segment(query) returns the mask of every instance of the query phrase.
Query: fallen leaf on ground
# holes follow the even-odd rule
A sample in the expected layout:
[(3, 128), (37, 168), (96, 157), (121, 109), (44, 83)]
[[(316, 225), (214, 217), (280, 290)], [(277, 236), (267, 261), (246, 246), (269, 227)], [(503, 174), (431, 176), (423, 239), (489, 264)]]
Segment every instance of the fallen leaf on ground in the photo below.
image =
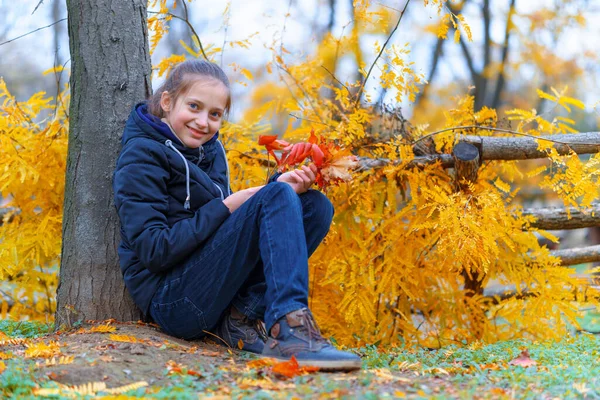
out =
[(110, 340), (129, 343), (144, 343), (144, 340), (141, 340), (131, 335), (126, 335), (110, 334), (109, 337)]
[(509, 365), (513, 365), (517, 366), (528, 367), (537, 365), (536, 361), (531, 359), (529, 353), (528, 349), (524, 349), (518, 357), (509, 362)]
[(74, 359), (74, 356), (62, 356), (57, 359), (56, 357), (52, 357), (52, 359), (46, 359), (45, 362), (38, 362), (36, 363), (36, 367), (41, 367), (57, 365), (64, 365), (73, 363)]
[(29, 358), (35, 358), (39, 357), (46, 358), (50, 358), (55, 356), (60, 355), (60, 346), (58, 342), (50, 342), (48, 345), (43, 342), (39, 342), (34, 344), (26, 344), (27, 348), (25, 352), (25, 356)]
[(2, 361), (0, 361), (0, 374), (2, 374), (6, 368), (6, 366), (4, 362)]
[(277, 375), (284, 376), (282, 377), (290, 378), (307, 373), (317, 372), (320, 369), (317, 367), (313, 367), (309, 366), (305, 367), (300, 367), (294, 355), (290, 360), (277, 363), (272, 367), (272, 372)]
[(168, 371), (168, 374), (186, 374), (188, 375), (201, 377), (202, 375), (198, 372), (194, 370), (190, 369), (188, 369), (185, 365), (181, 364), (180, 364), (172, 360), (170, 360), (166, 363), (166, 367)]
[(492, 370), (498, 370), (502, 368), (502, 366), (494, 363), (489, 363), (491, 364), (480, 364), (480, 368), (483, 370), (487, 369)]
[(266, 367), (270, 367), (276, 364), (277, 362), (278, 361), (273, 358), (262, 358), (258, 359), (247, 362), (247, 366), (252, 369), (254, 369)]

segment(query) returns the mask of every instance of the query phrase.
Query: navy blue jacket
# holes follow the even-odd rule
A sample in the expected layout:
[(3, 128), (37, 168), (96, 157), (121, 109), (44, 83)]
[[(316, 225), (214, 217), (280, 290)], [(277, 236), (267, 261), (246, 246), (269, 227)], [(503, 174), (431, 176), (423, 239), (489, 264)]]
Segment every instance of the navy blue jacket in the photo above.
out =
[(222, 201), (230, 194), (228, 167), (225, 152), (217, 135), (198, 149), (186, 148), (173, 134), (168, 126), (147, 112), (146, 104), (140, 103), (134, 108), (127, 122), (122, 139), (122, 149), (117, 162), (113, 184), (115, 205), (121, 222), (121, 241), (118, 251), (125, 284), (137, 305), (147, 314), (153, 296), (167, 271), (179, 265), (210, 237), (231, 213)]

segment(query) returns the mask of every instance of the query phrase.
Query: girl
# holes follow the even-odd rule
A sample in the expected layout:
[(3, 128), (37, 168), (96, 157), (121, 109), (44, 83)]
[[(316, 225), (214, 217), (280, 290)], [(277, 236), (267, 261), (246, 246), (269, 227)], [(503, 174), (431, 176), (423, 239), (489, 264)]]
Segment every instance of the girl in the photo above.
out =
[(226, 155), (217, 133), (231, 106), (229, 80), (217, 65), (205, 61), (189, 60), (177, 65), (163, 84), (146, 103), (136, 105), (127, 122), (114, 177), (115, 203), (121, 223), (120, 263), (126, 286), (138, 306), (169, 334), (189, 340), (201, 338), (210, 331), (232, 347), (243, 344), (243, 350), (283, 359), (294, 355), (301, 365), (316, 366), (326, 370), (347, 370), (360, 368), (361, 360), (354, 354), (337, 350), (323, 338), (308, 307), (308, 259), (328, 232), (333, 215), (333, 206), (322, 193), (309, 189), (315, 180), (316, 168), (313, 164), (272, 177), (269, 184), (231, 193)]

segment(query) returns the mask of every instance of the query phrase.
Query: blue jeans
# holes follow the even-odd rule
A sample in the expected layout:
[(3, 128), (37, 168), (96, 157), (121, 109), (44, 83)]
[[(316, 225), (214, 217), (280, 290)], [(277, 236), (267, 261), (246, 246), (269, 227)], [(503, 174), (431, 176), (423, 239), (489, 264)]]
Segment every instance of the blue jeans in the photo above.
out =
[(333, 206), (326, 196), (314, 189), (299, 195), (286, 183), (275, 182), (267, 185), (250, 198), (225, 221), (208, 241), (199, 248), (181, 265), (169, 271), (153, 298), (150, 308), (150, 316), (168, 334), (186, 339), (197, 339), (216, 326), (230, 305), (234, 306), (242, 313), (252, 319), (263, 319), (268, 330), (281, 317), (292, 311), (308, 306), (308, 258), (316, 249), (328, 232), (333, 216)]

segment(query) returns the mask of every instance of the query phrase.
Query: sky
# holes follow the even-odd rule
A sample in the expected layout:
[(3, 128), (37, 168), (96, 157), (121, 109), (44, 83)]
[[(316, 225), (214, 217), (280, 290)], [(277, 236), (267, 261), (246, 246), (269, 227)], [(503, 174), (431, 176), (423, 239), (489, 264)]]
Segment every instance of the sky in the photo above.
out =
[[(214, 43), (221, 46), (225, 35), (223, 19), (228, 16), (227, 40), (242, 40), (257, 32), (251, 40), (252, 46), (248, 49), (227, 49), (223, 62), (227, 73), (236, 76), (228, 65), (234, 62), (250, 70), (263, 66), (271, 57), (265, 47), (282, 38), (291, 53), (290, 57), (301, 56), (306, 48), (310, 48), (310, 42), (315, 26), (323, 26), (330, 17), (326, 0), (231, 0), (228, 13), (223, 14), (227, 3), (202, 0), (195, 0), (189, 4), (193, 23), (204, 44)], [(56, 53), (52, 40), (52, 28), (41, 30), (9, 44), (0, 46), (0, 76), (4, 77), (10, 87), (12, 80), (28, 71), (27, 79), (42, 79), (41, 87), (54, 85), (53, 76), (40, 77), (38, 73), (53, 66)], [(423, 35), (421, 26), (437, 21), (437, 11), (431, 7), (425, 8), (422, 1), (413, 0), (409, 8), (409, 18), (403, 20), (392, 41), (398, 44), (411, 43), (411, 61), (415, 62), (416, 71), (426, 75), (429, 67), (433, 37)], [(17, 3), (6, 0), (0, 0), (0, 26), (4, 26), (4, 40), (16, 37), (53, 22), (51, 16), (52, 0), (21, 0)], [(600, 1), (590, 1), (586, 16), (590, 22), (585, 30), (568, 32), (561, 36), (560, 48), (561, 55), (580, 54), (587, 50), (600, 52), (600, 5)], [(452, 43), (448, 48), (449, 56), (442, 63), (439, 77), (440, 81), (449, 81), (467, 75), (467, 69), (461, 59), (459, 46)], [(333, 33), (338, 36), (351, 18), (349, 0), (339, 0)], [(587, 107), (591, 107), (600, 101), (599, 77), (590, 75), (589, 91), (582, 94)], [(517, 0), (518, 11), (529, 12), (544, 4), (551, 4), (557, 0)], [(68, 40), (66, 32), (66, 21), (63, 21), (60, 54), (62, 60), (68, 59)], [(497, 41), (501, 42), (505, 26), (499, 23), (493, 26), (492, 35)], [(341, 64), (338, 72), (340, 80), (344, 81), (344, 74), (350, 75), (354, 66)], [(242, 85), (234, 85), (234, 97), (244, 97), (250, 88)], [(363, 47), (368, 49), (377, 38), (381, 44), (385, 37), (367, 37), (363, 39)], [(381, 0), (371, 4), (393, 4), (399, 8), (404, 5), (402, 1)], [(471, 23), (474, 38), (481, 38), (482, 34), (479, 24)], [(369, 90), (373, 90), (377, 83), (377, 78), (370, 80)], [(164, 54), (164, 49), (159, 48), (153, 61)], [(599, 74), (596, 66), (590, 66), (590, 74)], [(22, 92), (22, 96), (30, 95), (35, 86)], [(62, 16), (66, 18), (66, 11), (63, 6)], [(469, 20), (469, 8), (465, 16)], [(503, 3), (494, 0), (493, 4)]]

